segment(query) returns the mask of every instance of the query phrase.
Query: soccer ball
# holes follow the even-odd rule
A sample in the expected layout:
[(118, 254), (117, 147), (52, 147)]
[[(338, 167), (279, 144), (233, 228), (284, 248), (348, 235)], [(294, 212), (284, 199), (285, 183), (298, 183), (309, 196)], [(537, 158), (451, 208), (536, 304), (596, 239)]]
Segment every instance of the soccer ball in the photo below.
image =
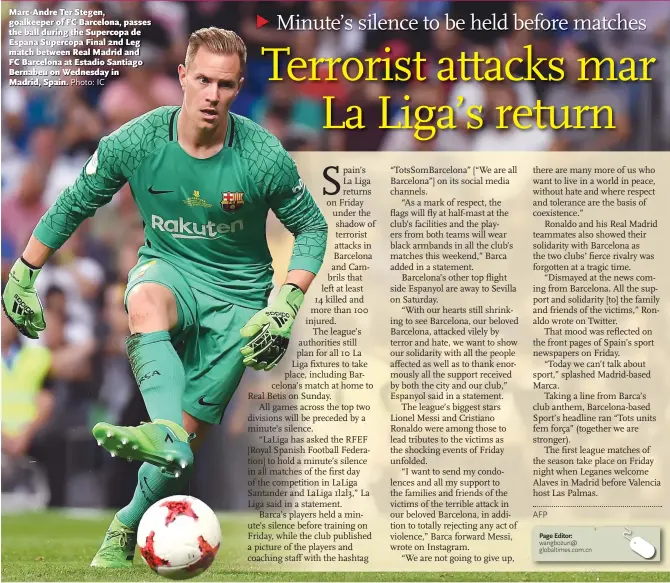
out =
[(155, 503), (145, 512), (138, 527), (137, 540), (141, 555), (148, 566), (158, 574), (169, 579), (180, 580), (189, 579), (206, 571), (212, 564), (220, 547), (221, 539), (221, 528), (215, 513), (202, 501), (194, 497), (178, 495), (165, 498)]

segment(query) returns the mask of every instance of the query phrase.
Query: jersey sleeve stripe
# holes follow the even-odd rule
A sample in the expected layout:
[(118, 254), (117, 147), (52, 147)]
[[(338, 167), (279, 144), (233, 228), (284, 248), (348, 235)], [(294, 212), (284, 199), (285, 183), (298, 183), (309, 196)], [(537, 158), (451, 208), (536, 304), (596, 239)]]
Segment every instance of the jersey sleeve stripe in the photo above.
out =
[(175, 118), (178, 111), (178, 109), (175, 109), (170, 118), (169, 127), (169, 141), (174, 141), (175, 137), (174, 124)]
[(233, 116), (229, 114), (228, 119), (229, 117), (229, 123), (231, 124), (229, 133), (228, 148), (232, 147), (234, 138), (235, 130), (235, 124)]

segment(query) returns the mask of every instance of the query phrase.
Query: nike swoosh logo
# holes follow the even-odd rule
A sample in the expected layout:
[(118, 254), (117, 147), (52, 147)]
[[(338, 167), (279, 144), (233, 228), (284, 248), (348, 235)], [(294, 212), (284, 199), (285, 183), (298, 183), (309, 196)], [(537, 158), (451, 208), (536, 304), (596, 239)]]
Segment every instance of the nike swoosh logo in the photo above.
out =
[(206, 402), (204, 399), (204, 397), (200, 397), (198, 401), (199, 404), (203, 406), (217, 406), (217, 404), (215, 403)]
[(172, 190), (154, 190), (153, 186), (150, 186), (148, 190), (149, 193), (154, 195), (161, 194), (170, 193), (174, 191)]

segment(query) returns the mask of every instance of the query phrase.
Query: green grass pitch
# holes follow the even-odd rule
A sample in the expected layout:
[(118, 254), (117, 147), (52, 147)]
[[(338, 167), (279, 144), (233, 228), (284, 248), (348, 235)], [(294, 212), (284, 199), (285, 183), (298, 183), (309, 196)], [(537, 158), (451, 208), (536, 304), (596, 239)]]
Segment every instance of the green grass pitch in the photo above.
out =
[[(92, 569), (87, 566), (96, 551), (112, 515), (93, 518), (84, 516), (78, 517), (62, 513), (41, 512), (37, 513), (2, 515), (2, 553), (1, 576), (4, 581), (165, 581), (150, 571), (137, 554), (133, 569), (118, 571)], [(474, 581), (499, 581), (503, 582), (540, 581), (554, 582), (573, 581), (670, 581), (670, 573), (607, 573), (603, 572), (533, 573), (458, 572), (444, 573), (305, 573), (255, 572), (248, 569), (241, 546), (245, 541), (245, 523), (233, 515), (223, 515), (221, 520), (223, 536), (222, 549), (210, 570), (193, 581), (277, 581), (341, 582), (425, 581), (429, 582)]]

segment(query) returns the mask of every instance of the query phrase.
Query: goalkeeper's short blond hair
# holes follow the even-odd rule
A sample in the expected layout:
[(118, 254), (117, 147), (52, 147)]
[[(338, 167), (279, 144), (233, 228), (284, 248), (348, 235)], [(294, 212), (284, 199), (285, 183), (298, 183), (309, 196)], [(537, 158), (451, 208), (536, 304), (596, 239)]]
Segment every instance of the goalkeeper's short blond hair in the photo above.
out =
[(243, 40), (233, 31), (215, 27), (209, 27), (200, 29), (190, 34), (185, 60), (185, 64), (187, 69), (200, 48), (204, 48), (216, 54), (225, 55), (230, 55), (237, 54), (240, 60), (242, 70), (244, 70), (247, 59), (247, 48)]

